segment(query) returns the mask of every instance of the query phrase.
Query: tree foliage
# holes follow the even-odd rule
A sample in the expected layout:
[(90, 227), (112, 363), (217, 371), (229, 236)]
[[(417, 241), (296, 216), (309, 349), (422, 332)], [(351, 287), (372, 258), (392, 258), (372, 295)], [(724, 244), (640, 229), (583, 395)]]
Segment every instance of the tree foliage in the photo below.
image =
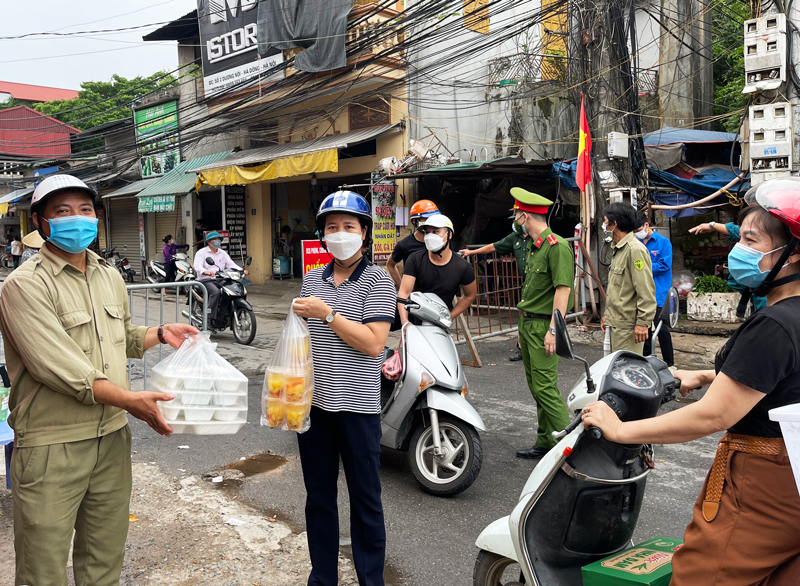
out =
[(0, 110), (29, 104), (26, 102), (17, 100), (13, 98), (7, 99), (7, 101), (0, 103)]
[(714, 64), (713, 72), (714, 84), (714, 115), (731, 115), (716, 122), (718, 129), (730, 132), (738, 132), (743, 113), (734, 113), (748, 106), (748, 97), (742, 93), (745, 79), (743, 45), (743, 22), (751, 17), (750, 3), (739, 0), (715, 1), (712, 8), (713, 27), (712, 32)]
[(150, 93), (173, 86), (177, 83), (172, 75), (160, 71), (148, 77), (139, 76), (130, 79), (114, 74), (110, 82), (83, 82), (76, 98), (36, 104), (33, 109), (82, 130), (86, 130), (107, 122), (131, 116), (131, 102)]

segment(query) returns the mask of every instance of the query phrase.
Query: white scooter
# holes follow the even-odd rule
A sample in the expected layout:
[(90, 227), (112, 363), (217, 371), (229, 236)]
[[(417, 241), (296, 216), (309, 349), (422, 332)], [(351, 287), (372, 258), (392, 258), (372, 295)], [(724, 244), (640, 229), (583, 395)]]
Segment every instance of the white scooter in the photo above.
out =
[[(187, 254), (181, 252), (177, 252), (174, 257), (176, 270), (174, 282), (191, 281), (196, 280), (195, 272)], [(147, 266), (147, 278), (149, 282), (154, 284), (164, 282), (166, 275), (166, 271), (164, 263), (153, 260), (150, 260)]]
[[(646, 357), (627, 351), (617, 351), (603, 358), (590, 367), (586, 360), (574, 355), (563, 317), (556, 311), (556, 352), (560, 357), (583, 362), (587, 373), (570, 392), (566, 404), (575, 417), (565, 430), (553, 434), (560, 442), (545, 455), (531, 473), (511, 514), (495, 521), (485, 528), (476, 541), (479, 552), (473, 574), (473, 586), (579, 586), (582, 582), (581, 567), (629, 547), (643, 501), (646, 480), (653, 462), (652, 446), (643, 445), (621, 445), (606, 440), (598, 428), (584, 429), (580, 412), (587, 404), (599, 400), (606, 402), (623, 421), (654, 417), (663, 403), (673, 399), (681, 381), (674, 379), (666, 364), (654, 356)], [(671, 290), (661, 316), (673, 326), (677, 321), (677, 291)]]
[(415, 478), (423, 490), (438, 496), (453, 496), (465, 490), (475, 481), (482, 466), (482, 445), (477, 431), (485, 431), (485, 426), (480, 416), (466, 399), (468, 387), (463, 367), (449, 330), (452, 324), (450, 313), (443, 301), (436, 294), (415, 292), (407, 299), (398, 299), (398, 303), (403, 303), (410, 314), (421, 321), (421, 325), (407, 324), (402, 328), (399, 352), (402, 363), (402, 371), (399, 381), (394, 383), (384, 377), (381, 396), (382, 410), (382, 445), (389, 448), (408, 451), (409, 462)]

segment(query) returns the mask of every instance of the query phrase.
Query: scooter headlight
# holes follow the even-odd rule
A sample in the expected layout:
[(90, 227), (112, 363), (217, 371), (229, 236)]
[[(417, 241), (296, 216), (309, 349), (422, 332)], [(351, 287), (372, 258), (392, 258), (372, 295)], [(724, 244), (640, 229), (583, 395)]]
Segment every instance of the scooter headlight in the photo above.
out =
[(435, 382), (435, 378), (425, 369), (421, 367), (421, 372), (420, 383), (418, 388), (417, 395), (421, 393), (428, 388), (432, 386)]
[(442, 325), (449, 329), (452, 325), (452, 318), (449, 310), (444, 306), (437, 305), (437, 309), (439, 314), (439, 320)]

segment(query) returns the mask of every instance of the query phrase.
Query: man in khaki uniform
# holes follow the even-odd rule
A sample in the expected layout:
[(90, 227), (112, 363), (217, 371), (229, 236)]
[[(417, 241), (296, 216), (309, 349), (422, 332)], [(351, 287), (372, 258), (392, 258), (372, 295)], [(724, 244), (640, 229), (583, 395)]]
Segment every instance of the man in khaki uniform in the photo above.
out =
[(0, 323), (11, 382), (8, 420), (16, 435), (11, 467), (17, 586), (67, 586), (66, 568), (74, 530), (73, 562), (75, 583), (81, 586), (110, 586), (119, 584), (128, 528), (131, 485), (131, 437), (126, 411), (149, 424), (158, 433), (169, 436), (172, 431), (161, 415), (156, 402), (175, 398), (167, 394), (127, 390), (126, 357), (140, 358), (148, 347), (165, 342), (177, 347), (197, 329), (180, 323), (151, 328), (131, 325), (125, 284), (116, 270), (87, 248), (98, 234), (93, 191), (80, 180), (68, 175), (56, 175), (43, 180), (32, 196), (32, 220), (46, 241), (39, 253), (7, 277), (0, 294)]
[(638, 227), (637, 211), (628, 203), (614, 203), (605, 208), (604, 215), (604, 230), (611, 232), (614, 243), (612, 260), (609, 270), (605, 316), (601, 320), (601, 329), (605, 332), (606, 326), (611, 329), (611, 351), (628, 350), (642, 354), (644, 343), (648, 337), (648, 330), (655, 316), (657, 306), (650, 254), (646, 247), (636, 238), (634, 232)]

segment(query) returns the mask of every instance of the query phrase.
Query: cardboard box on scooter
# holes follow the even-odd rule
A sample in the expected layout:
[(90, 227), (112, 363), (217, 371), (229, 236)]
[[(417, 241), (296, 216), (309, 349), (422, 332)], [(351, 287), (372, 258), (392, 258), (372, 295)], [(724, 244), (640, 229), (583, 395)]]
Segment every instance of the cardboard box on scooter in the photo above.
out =
[(672, 571), (671, 562), (673, 554), (683, 545), (681, 540), (657, 537), (633, 547), (593, 563), (582, 568), (583, 586), (626, 586), (630, 585), (643, 586), (668, 586), (671, 579)]

